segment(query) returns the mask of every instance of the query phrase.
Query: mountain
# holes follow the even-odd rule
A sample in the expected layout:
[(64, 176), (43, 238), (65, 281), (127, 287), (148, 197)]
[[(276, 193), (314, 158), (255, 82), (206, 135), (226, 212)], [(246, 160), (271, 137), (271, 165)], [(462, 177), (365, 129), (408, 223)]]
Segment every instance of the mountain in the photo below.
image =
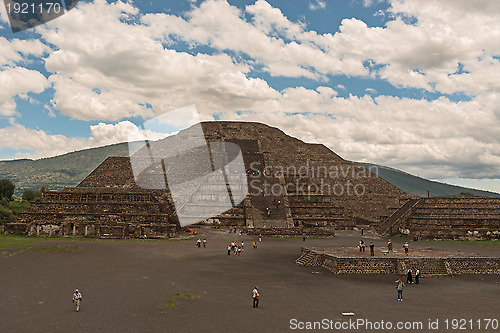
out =
[(368, 168), (369, 167), (377, 167), (379, 176), (398, 188), (411, 195), (416, 195), (426, 197), (429, 190), (430, 196), (437, 196), (458, 194), (464, 192), (479, 196), (500, 197), (500, 193), (473, 189), (457, 186), (429, 180), (406, 173), (406, 172), (388, 167), (367, 163), (359, 163)]
[[(26, 189), (38, 190), (42, 187), (53, 190), (60, 190), (67, 187), (73, 187), (77, 185), (108, 157), (113, 156), (123, 157), (128, 156), (128, 143), (122, 143), (77, 151), (54, 157), (35, 160), (24, 159), (20, 160), (0, 161), (0, 179), (9, 178), (16, 186), (16, 194), (20, 195)], [(471, 189), (432, 181), (406, 173), (402, 171), (374, 164), (360, 163), (366, 167), (376, 166), (380, 177), (407, 193), (412, 195), (427, 196), (427, 191), (430, 191), (431, 196), (458, 194), (462, 192), (467, 192), (475, 195), (500, 197), (500, 194), (492, 192)]]
[(0, 161), (0, 179), (6, 178), (11, 180), (16, 186), (15, 194), (20, 195), (26, 189), (38, 190), (43, 187), (54, 190), (59, 190), (68, 187), (76, 186), (80, 182), (88, 175), (109, 156), (128, 156), (128, 147), (127, 143), (116, 144), (83, 150), (69, 153), (54, 157), (35, 160), (22, 160)]

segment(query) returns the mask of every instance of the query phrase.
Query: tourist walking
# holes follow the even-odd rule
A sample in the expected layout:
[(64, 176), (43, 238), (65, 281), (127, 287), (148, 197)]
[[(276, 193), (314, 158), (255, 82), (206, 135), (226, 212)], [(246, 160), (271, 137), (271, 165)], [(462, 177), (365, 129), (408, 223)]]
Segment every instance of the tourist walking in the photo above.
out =
[(306, 235), (304, 232), (302, 236), (304, 243), (306, 239)]
[(253, 308), (258, 308), (259, 303), (259, 299), (260, 295), (257, 287), (256, 285), (252, 292), (253, 306)]
[(401, 279), (397, 279), (399, 280), (395, 281), (397, 284), (397, 288), (396, 286), (398, 296), (397, 300), (399, 301), (403, 301), (403, 290), (405, 286)]
[(365, 229), (361, 228), (361, 233), (362, 237), (364, 234), (364, 230)]
[(409, 245), (407, 241), (406, 241), (403, 247), (404, 247), (405, 254), (408, 255), (409, 251)]
[(419, 284), (420, 276), (420, 272), (418, 268), (415, 273), (415, 283), (418, 284)]
[(257, 248), (257, 242), (254, 241), (253, 244), (253, 248)]
[(197, 247), (199, 247), (200, 249), (201, 245), (201, 239), (198, 239), (196, 243)]
[(263, 241), (262, 240), (262, 236), (260, 233), (258, 236), (259, 242)]
[(77, 288), (74, 292), (73, 297), (73, 302), (76, 303), (76, 311), (79, 312), (80, 304), (82, 298), (82, 294), (80, 293), (78, 289)]
[(243, 251), (244, 247), (244, 243), (242, 240), (241, 244), (241, 248)]
[(373, 256), (374, 256), (374, 246), (373, 242), (370, 242), (370, 255)]
[(410, 267), (407, 272), (407, 282), (408, 284), (412, 284), (413, 282), (413, 280), (412, 271)]
[(203, 246), (205, 249), (207, 242), (207, 241), (205, 238), (203, 241)]
[(228, 253), (229, 256), (231, 253), (231, 245), (228, 245), (227, 249)]
[(388, 244), (388, 252), (392, 252), (393, 250), (393, 245), (391, 241), (391, 239), (389, 239)]

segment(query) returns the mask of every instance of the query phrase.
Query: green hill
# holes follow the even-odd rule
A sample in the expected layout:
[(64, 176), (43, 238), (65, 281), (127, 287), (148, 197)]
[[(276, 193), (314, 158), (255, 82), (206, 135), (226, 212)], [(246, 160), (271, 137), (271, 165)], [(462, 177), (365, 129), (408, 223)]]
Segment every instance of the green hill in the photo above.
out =
[[(73, 187), (80, 183), (83, 179), (109, 156), (128, 156), (128, 147), (126, 142), (112, 145), (78, 151), (54, 157), (35, 160), (21, 159), (23, 160), (0, 161), (0, 179), (9, 178), (16, 186), (16, 194), (20, 195), (26, 189), (38, 190), (42, 187), (53, 190), (60, 190), (67, 187)], [(399, 170), (373, 164), (361, 163), (365, 166), (377, 166), (380, 177), (409, 194), (423, 196), (427, 196), (427, 190), (432, 196), (456, 194), (467, 192), (475, 195), (500, 197), (500, 194), (491, 192), (471, 189), (437, 182), (414, 176)]]
[(128, 156), (128, 147), (127, 143), (123, 143), (101, 147), (87, 149), (49, 158), (45, 158), (37, 160), (22, 160), (0, 161), (0, 179), (8, 178), (16, 185), (16, 194), (20, 194), (27, 189), (38, 190), (43, 187), (54, 190), (58, 190), (76, 185), (80, 182), (92, 171), (109, 156)]

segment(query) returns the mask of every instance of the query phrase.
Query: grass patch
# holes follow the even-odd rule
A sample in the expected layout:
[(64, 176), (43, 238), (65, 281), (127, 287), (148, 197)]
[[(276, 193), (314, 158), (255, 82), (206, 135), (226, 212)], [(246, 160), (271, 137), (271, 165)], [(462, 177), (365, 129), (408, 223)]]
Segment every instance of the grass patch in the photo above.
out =
[(0, 250), (2, 249), (26, 246), (39, 241), (43, 239), (38, 238), (28, 237), (17, 235), (10, 235), (0, 234)]
[(9, 202), (8, 206), (10, 210), (11, 210), (15, 213), (23, 212), (24, 211), (29, 207), (30, 203), (31, 202), (25, 201), (11, 201), (13, 202)]
[(40, 250), (45, 253), (64, 252), (71, 252), (71, 254), (75, 254), (79, 248), (78, 246), (60, 245), (53, 245), (55, 246), (50, 246), (44, 247)]
[(180, 301), (185, 300), (196, 299), (200, 299), (201, 295), (199, 294), (183, 293), (179, 293), (172, 295), (172, 297), (168, 300), (160, 303), (156, 306), (154, 311), (157, 312), (165, 312), (169, 310), (170, 309), (177, 307)]
[(440, 243), (461, 244), (467, 244), (486, 245), (495, 245), (500, 246), (500, 240), (421, 240), (418, 242), (435, 243)]

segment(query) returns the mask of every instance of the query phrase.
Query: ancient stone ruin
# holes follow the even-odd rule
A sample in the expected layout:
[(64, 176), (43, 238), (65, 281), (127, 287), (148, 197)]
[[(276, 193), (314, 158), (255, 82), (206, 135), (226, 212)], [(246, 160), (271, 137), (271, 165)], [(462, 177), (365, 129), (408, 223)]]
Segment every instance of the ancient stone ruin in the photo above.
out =
[(500, 198), (492, 197), (483, 197), (467, 195), (453, 195), (447, 196), (421, 198), (408, 200), (401, 208), (396, 211), (376, 230), (383, 235), (390, 233), (399, 233), (410, 237), (438, 239), (500, 239)]
[(145, 237), (162, 237), (175, 235), (180, 230), (172, 217), (172, 213), (162, 197), (161, 191), (148, 191), (138, 188), (134, 182), (128, 158), (114, 157), (107, 159), (75, 188), (68, 188), (60, 192), (42, 190), (42, 199), (32, 203), (28, 210), (18, 215), (18, 223), (6, 224), (5, 233), (11, 233), (33, 235), (114, 238)]
[(385, 256), (367, 257), (346, 254), (342, 249), (332, 248), (328, 249), (302, 248), (300, 257), (296, 260), (296, 264), (307, 267), (323, 267), (335, 274), (382, 274), (405, 275), (409, 267), (414, 271), (418, 268), (425, 277), (448, 276), (452, 276), (466, 274), (500, 274), (500, 258), (479, 256), (475, 255), (460, 253), (433, 253), (429, 250), (424, 255), (399, 256), (389, 255)]
[[(205, 122), (202, 126), (207, 142), (230, 142), (240, 146), (245, 166), (249, 193), (243, 201), (228, 211), (204, 220), (199, 224), (222, 227), (236, 226), (250, 234), (277, 235), (334, 235), (335, 230), (362, 226), (375, 229), (382, 234), (400, 231), (421, 237), (451, 237), (471, 235), (498, 238), (499, 216), (495, 211), (500, 202), (489, 198), (413, 198), (378, 176), (376, 168), (369, 170), (358, 164), (345, 160), (323, 145), (305, 143), (267, 125), (249, 122)], [(5, 232), (32, 235), (118, 237), (170, 237), (181, 230), (169, 189), (149, 190), (136, 185), (129, 158), (109, 157), (76, 187), (57, 192), (44, 190), (42, 200), (31, 205), (27, 211), (19, 215), (18, 222), (5, 225)], [(220, 198), (206, 194), (202, 205), (197, 194), (188, 197), (178, 209), (197, 221), (201, 220), (196, 214), (201, 211), (209, 210)], [(207, 194), (214, 185), (209, 181), (201, 186)], [(173, 140), (171, 136), (159, 142), (167, 147)], [(182, 131), (176, 135), (188, 141), (187, 131)]]

